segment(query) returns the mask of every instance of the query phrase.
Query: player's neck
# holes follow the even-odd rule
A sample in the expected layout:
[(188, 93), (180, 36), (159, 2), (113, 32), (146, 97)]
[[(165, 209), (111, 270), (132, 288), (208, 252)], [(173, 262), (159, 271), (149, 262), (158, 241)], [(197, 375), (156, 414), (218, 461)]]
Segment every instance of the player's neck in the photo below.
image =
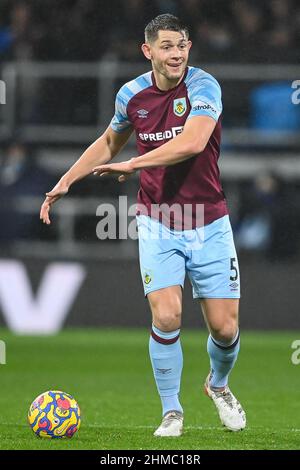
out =
[(166, 78), (166, 77), (154, 70), (153, 71), (153, 72), (155, 79), (156, 86), (161, 90), (163, 91), (167, 91), (176, 87), (182, 80), (185, 74), (184, 72), (181, 77), (177, 79), (171, 80)]

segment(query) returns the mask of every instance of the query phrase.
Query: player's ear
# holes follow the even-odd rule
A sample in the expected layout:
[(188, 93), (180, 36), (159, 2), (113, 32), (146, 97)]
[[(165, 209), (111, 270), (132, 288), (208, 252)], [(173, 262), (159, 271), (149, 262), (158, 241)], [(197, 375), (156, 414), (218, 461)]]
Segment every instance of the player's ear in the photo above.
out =
[(188, 50), (190, 50), (192, 46), (192, 41), (188, 40), (187, 45), (188, 46)]
[(143, 45), (142, 43), (141, 49), (145, 57), (149, 60), (153, 59), (152, 58), (151, 49), (149, 44), (148, 43), (144, 43)]

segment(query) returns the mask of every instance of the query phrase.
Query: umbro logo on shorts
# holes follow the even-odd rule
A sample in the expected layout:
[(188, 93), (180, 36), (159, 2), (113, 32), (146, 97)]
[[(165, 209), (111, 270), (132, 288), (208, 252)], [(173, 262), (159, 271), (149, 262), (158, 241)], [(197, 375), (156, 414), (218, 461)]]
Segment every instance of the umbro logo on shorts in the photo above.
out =
[(237, 290), (239, 286), (239, 284), (235, 282), (231, 283), (230, 285), (232, 292), (233, 290)]

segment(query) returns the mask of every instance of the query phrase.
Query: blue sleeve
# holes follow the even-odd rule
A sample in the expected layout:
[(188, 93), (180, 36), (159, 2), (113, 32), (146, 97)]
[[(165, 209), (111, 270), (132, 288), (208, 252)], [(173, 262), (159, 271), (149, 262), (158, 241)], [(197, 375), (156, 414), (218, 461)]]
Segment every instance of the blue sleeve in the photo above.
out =
[(111, 121), (110, 125), (112, 129), (116, 132), (122, 132), (127, 129), (132, 125), (128, 117), (127, 112), (127, 107), (129, 99), (125, 92), (126, 92), (126, 88), (122, 87), (119, 91), (116, 96), (115, 105), (115, 112), (114, 116)]
[(219, 84), (215, 78), (200, 69), (196, 69), (192, 68), (189, 72), (186, 81), (188, 96), (191, 106), (191, 110), (187, 119), (196, 116), (210, 116), (216, 121), (218, 120), (222, 112), (221, 89)]

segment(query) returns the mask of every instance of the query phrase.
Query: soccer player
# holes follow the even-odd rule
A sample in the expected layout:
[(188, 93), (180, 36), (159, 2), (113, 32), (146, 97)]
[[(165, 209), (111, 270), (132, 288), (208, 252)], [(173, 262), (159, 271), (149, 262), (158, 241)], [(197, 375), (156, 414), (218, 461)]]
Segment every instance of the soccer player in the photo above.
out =
[[(232, 431), (242, 430), (246, 424), (245, 413), (228, 386), (228, 377), (236, 361), (240, 345), (238, 314), (240, 291), (238, 262), (224, 194), (220, 183), (217, 163), (220, 150), (221, 122), (220, 118), (222, 110), (220, 85), (212, 76), (201, 69), (187, 66), (191, 44), (187, 28), (173, 15), (163, 14), (152, 20), (145, 28), (145, 42), (141, 49), (152, 65), (152, 70), (123, 85), (116, 96), (115, 114), (108, 128), (83, 154), (47, 195), (39, 214), (44, 223), (50, 224), (49, 211), (54, 202), (67, 193), (73, 183), (91, 173), (98, 175), (117, 175), (120, 182), (124, 181), (134, 173), (140, 171), (137, 218), (141, 274), (145, 292), (151, 308), (153, 321), (149, 349), (155, 379), (162, 406), (162, 421), (154, 436), (181, 436), (183, 429), (183, 410), (179, 397), (183, 358), (180, 340), (183, 283), (187, 272), (193, 288), (193, 297), (199, 300), (209, 332), (207, 349), (210, 360), (210, 370), (204, 385), (205, 392), (214, 402), (222, 423)], [(109, 163), (128, 140), (134, 130), (140, 155), (120, 163)], [(185, 208), (187, 215), (179, 220)], [(165, 207), (161, 212), (157, 212), (157, 207)]]

